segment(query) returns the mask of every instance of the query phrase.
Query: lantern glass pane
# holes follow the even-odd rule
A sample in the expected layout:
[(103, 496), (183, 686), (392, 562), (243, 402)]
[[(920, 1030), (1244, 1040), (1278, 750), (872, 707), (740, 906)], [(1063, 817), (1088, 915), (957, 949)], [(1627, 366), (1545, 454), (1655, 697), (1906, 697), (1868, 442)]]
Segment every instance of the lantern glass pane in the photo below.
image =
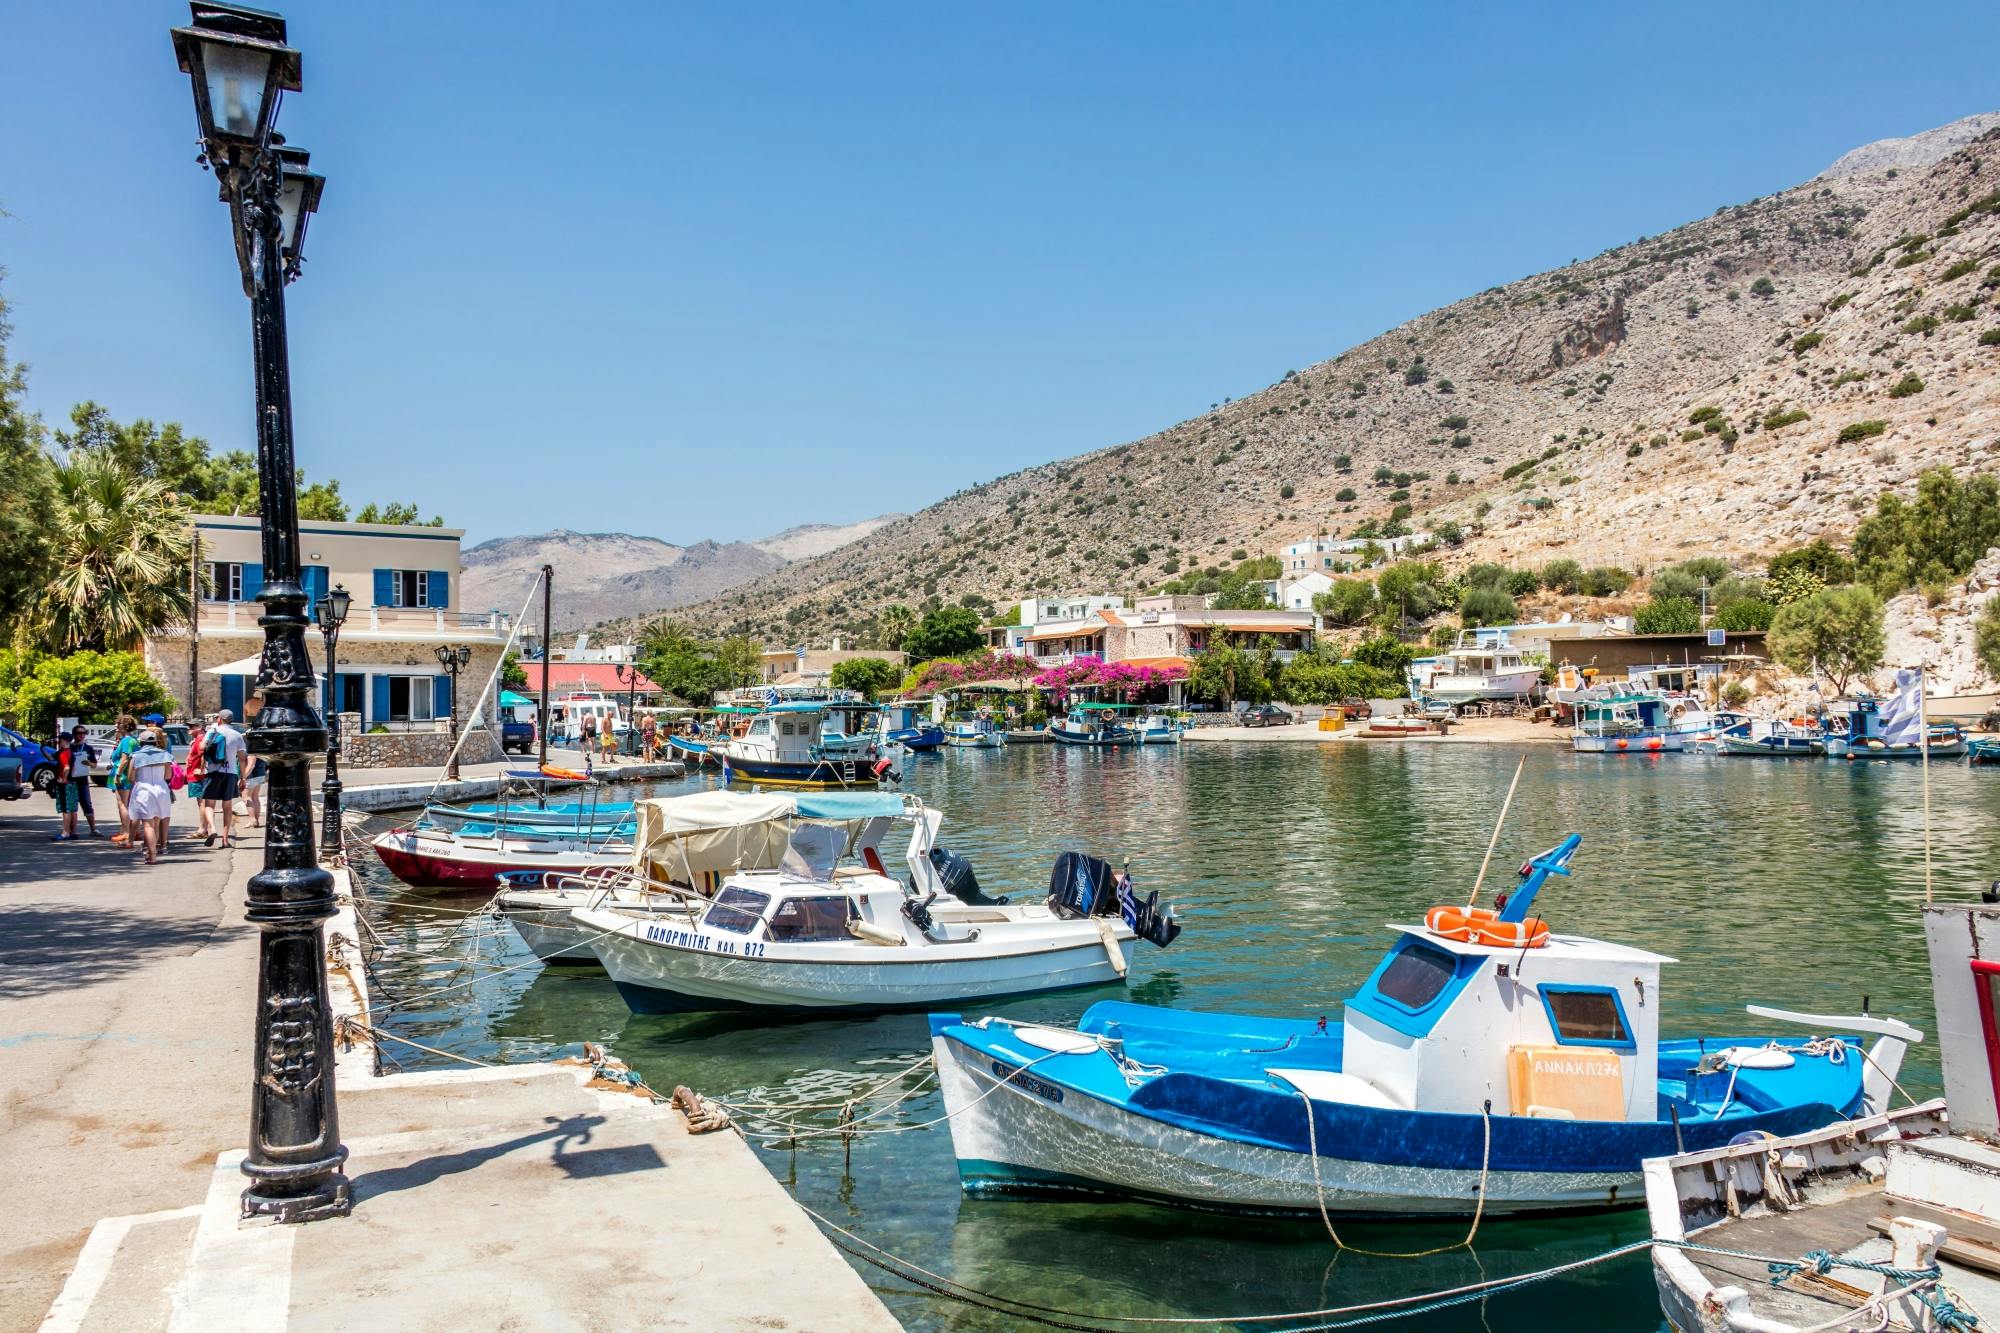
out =
[(269, 50), (226, 43), (203, 42), (202, 65), (207, 85), (210, 111), (216, 133), (252, 140), (256, 135), (274, 57)]

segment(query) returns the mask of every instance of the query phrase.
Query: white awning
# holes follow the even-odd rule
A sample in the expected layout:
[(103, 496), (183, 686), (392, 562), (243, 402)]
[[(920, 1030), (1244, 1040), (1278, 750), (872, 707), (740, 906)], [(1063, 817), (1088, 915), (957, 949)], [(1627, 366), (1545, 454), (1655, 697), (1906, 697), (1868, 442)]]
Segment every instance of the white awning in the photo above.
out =
[[(257, 676), (261, 665), (261, 654), (244, 658), (205, 669), (203, 674)], [(337, 671), (348, 672), (370, 668), (400, 674), (396, 669), (400, 664), (343, 662), (337, 662)], [(315, 674), (324, 675), (320, 662), (316, 658), (314, 664)], [(405, 671), (417, 669), (405, 667)]]

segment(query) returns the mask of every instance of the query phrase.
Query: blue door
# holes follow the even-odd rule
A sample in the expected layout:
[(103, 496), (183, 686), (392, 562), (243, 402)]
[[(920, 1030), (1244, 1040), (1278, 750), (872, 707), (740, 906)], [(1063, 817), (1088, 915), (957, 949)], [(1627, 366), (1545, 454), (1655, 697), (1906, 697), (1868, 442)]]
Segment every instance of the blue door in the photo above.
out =
[(245, 676), (232, 674), (221, 676), (221, 707), (229, 711), (237, 721), (243, 720), (246, 683), (250, 678)]

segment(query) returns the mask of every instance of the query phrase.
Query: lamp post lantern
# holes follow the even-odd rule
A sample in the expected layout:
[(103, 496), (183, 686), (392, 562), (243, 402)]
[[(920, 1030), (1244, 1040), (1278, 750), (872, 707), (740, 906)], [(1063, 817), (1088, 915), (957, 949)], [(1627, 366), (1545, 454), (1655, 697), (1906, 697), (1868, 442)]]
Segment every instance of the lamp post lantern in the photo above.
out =
[(337, 585), (320, 599), (315, 611), (315, 618), (323, 638), (326, 656), (328, 734), (325, 769), (321, 786), (322, 810), (321, 853), (326, 859), (338, 862), (341, 844), (341, 802), (343, 787), (338, 771), (338, 760), (341, 749), (339, 723), (341, 702), (338, 696), (337, 637), (351, 608), (351, 596), (343, 585)]
[(449, 709), (451, 748), (446, 775), (447, 780), (456, 782), (460, 778), (458, 747), (458, 678), (460, 671), (470, 662), (471, 650), (469, 646), (438, 645), (434, 651), (437, 662), (448, 671), (451, 680)]
[(171, 31), (179, 66), (191, 79), (205, 163), (214, 171), (229, 212), (244, 288), (251, 302), (264, 589), (259, 594), (264, 642), (256, 683), (263, 705), (246, 734), (247, 749), (270, 766), (270, 810), (263, 866), (249, 881), (246, 918), (260, 930), (249, 1146), (241, 1169), (251, 1180), (242, 1197), (243, 1212), (293, 1222), (344, 1214), (352, 1207), (335, 1101), (332, 1028), (320, 922), (334, 915), (334, 877), (315, 861), (308, 764), (326, 746), (326, 730), (313, 705), (316, 682), (305, 640), (307, 598), (300, 577), (298, 521), (283, 288), (298, 270), (306, 216), (317, 206), (324, 182), (304, 170), (305, 154), (284, 148), (273, 127), (283, 92), (301, 88), (300, 54), (288, 46), (283, 17), (249, 7), (192, 0), (192, 25)]
[(618, 679), (627, 686), (627, 702), (626, 717), (628, 730), (627, 737), (627, 753), (636, 756), (639, 731), (636, 718), (636, 694), (639, 672), (636, 663), (629, 666), (623, 662), (615, 664), (615, 672)]

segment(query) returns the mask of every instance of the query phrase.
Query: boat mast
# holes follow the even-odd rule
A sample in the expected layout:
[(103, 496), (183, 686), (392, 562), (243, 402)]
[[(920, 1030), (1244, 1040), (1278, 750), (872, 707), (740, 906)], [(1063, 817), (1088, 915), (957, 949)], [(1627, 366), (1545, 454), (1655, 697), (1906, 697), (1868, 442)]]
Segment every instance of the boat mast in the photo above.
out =
[(551, 665), (552, 565), (545, 564), (541, 571), (544, 600), (542, 619), (542, 671), (539, 694), (537, 735), (539, 752), (538, 767), (545, 769), (548, 761), (549, 691)]

